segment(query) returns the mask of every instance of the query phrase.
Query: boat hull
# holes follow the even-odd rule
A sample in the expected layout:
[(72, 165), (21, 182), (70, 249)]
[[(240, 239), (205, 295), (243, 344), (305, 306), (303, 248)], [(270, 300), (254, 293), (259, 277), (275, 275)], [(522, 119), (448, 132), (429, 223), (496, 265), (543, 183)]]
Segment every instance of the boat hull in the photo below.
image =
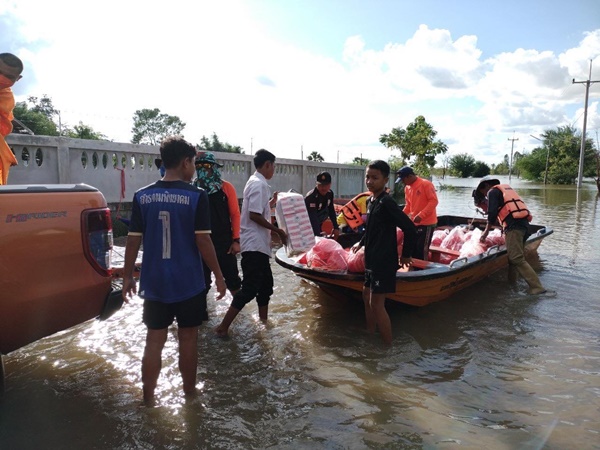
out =
[[(447, 265), (433, 262), (414, 260), (414, 264), (411, 270), (402, 269), (398, 271), (396, 279), (396, 292), (387, 296), (390, 300), (410, 305), (421, 307), (436, 302), (444, 300), (489, 276), (495, 272), (508, 266), (508, 257), (505, 245), (491, 248), (484, 253), (467, 258), (460, 258)], [(277, 251), (275, 259), (280, 265), (293, 271), (296, 275), (313, 282), (329, 291), (333, 289), (343, 290), (348, 289), (355, 292), (361, 292), (364, 281), (364, 274), (357, 273), (341, 274), (315, 270), (294, 261), (286, 256), (285, 249), (281, 248)], [(546, 227), (531, 225), (532, 234), (525, 243), (526, 252), (536, 251), (544, 238), (554, 231)], [(472, 225), (472, 219), (455, 216), (441, 216), (439, 223), (443, 226)], [(485, 222), (481, 221), (474, 226), (485, 226)]]

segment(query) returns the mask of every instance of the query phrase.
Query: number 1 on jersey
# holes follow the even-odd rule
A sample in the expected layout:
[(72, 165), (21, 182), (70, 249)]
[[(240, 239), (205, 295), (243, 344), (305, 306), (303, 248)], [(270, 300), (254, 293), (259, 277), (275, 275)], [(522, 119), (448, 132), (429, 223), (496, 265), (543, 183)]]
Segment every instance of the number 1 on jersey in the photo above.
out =
[(162, 259), (171, 259), (171, 234), (170, 219), (170, 215), (169, 211), (159, 211), (159, 219), (162, 223), (162, 235), (163, 233), (162, 242)]

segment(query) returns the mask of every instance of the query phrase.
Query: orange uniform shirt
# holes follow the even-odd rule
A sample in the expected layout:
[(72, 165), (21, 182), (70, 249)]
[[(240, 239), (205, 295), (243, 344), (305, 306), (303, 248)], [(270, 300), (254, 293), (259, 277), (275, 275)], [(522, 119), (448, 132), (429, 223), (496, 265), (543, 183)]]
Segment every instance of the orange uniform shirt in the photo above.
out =
[(6, 184), (10, 167), (17, 164), (17, 160), (6, 142), (4, 138), (12, 131), (13, 110), (15, 105), (14, 97), (11, 88), (5, 88), (0, 90), (0, 185)]
[(232, 229), (233, 234), (232, 239), (240, 239), (240, 219), (241, 215), (237, 195), (234, 186), (230, 182), (223, 180), (222, 189), (227, 197), (228, 206)]
[(431, 181), (418, 177), (414, 183), (405, 186), (405, 205), (403, 212), (408, 215), (413, 220), (418, 216), (422, 219), (418, 226), (432, 225), (437, 223), (437, 217), (436, 208), (438, 204), (438, 200), (435, 188), (432, 182)]

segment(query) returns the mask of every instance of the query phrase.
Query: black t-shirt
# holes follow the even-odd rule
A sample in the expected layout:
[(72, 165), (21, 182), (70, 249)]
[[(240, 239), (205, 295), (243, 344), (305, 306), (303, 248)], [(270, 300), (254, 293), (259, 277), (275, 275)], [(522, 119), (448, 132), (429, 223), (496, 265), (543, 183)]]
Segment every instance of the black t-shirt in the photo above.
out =
[(211, 229), (211, 238), (215, 246), (230, 246), (232, 242), (233, 234), (227, 196), (223, 190), (219, 189), (218, 191), (208, 195), (209, 200)]
[(404, 233), (404, 241), (402, 253), (402, 257), (410, 257), (416, 242), (416, 228), (413, 222), (402, 210), (392, 197), (384, 192), (375, 199), (371, 197), (367, 202), (368, 208), (367, 213), (366, 230), (361, 242), (365, 247), (365, 267), (370, 270), (377, 271), (394, 271), (398, 269), (398, 260), (396, 228), (402, 229)]
[(334, 204), (334, 193), (330, 189), (325, 195), (321, 195), (316, 187), (305, 196), (305, 202), (313, 231), (316, 236), (320, 235), (322, 223), (329, 217), (333, 225), (334, 230), (340, 228), (337, 223)]

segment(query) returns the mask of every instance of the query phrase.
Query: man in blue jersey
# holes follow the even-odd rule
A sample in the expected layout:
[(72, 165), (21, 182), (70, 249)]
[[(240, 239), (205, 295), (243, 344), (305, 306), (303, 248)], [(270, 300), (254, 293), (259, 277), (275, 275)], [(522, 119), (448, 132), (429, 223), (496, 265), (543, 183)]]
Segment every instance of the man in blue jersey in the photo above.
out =
[(177, 319), (179, 347), (179, 367), (183, 381), (183, 390), (187, 397), (196, 394), (197, 350), (198, 329), (206, 307), (206, 298), (202, 295), (205, 287), (202, 258), (215, 275), (219, 299), (225, 295), (226, 287), (210, 236), (211, 231), (208, 198), (206, 192), (189, 184), (195, 174), (196, 148), (181, 138), (171, 137), (163, 141), (160, 148), (161, 157), (166, 173), (162, 179), (137, 191), (133, 199), (132, 214), (126, 246), (123, 282), (123, 299), (128, 303), (128, 297), (137, 293), (136, 283), (133, 277), (133, 269), (140, 246), (143, 242), (143, 252), (139, 294), (144, 300), (143, 320), (148, 329), (142, 364), (143, 401), (148, 407), (155, 404), (154, 394), (161, 368), (161, 353), (167, 338), (168, 327)]

